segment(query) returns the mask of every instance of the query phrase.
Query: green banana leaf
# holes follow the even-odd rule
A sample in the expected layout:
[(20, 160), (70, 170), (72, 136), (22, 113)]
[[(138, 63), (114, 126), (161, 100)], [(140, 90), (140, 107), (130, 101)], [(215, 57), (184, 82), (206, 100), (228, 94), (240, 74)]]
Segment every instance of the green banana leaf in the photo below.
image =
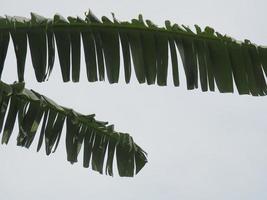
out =
[(65, 18), (57, 14), (51, 19), (32, 13), (30, 19), (19, 17), (0, 17), (0, 76), (4, 68), (4, 63), (10, 38), (13, 42), (17, 60), (17, 66), (18, 80), (23, 82), (24, 78), (25, 61), (27, 52), (27, 43), (29, 43), (31, 57), (37, 81), (41, 82), (47, 80), (53, 68), (56, 45), (57, 49), (63, 81), (79, 81), (80, 73), (81, 42), (83, 42), (87, 76), (89, 82), (108, 80), (111, 83), (117, 83), (119, 79), (120, 63), (123, 63), (125, 80), (129, 84), (133, 70), (139, 83), (156, 84), (163, 86), (167, 84), (168, 61), (171, 57), (172, 79), (175, 86), (180, 84), (178, 65), (179, 54), (181, 58), (186, 79), (186, 83), (189, 90), (201, 87), (202, 91), (215, 91), (217, 86), (218, 91), (224, 93), (233, 92), (236, 87), (239, 94), (249, 94), (255, 96), (266, 96), (267, 48), (253, 44), (248, 40), (241, 42), (230, 37), (219, 33), (207, 26), (203, 31), (197, 24), (195, 32), (185, 26), (181, 26), (165, 21), (165, 27), (159, 27), (149, 20), (144, 20), (141, 15), (130, 22), (121, 22), (113, 16), (112, 21), (104, 16), (99, 20), (90, 10), (83, 19), (79, 17), (71, 17)]
[[(97, 121), (94, 114), (90, 115), (83, 115), (71, 109), (58, 105), (49, 98), (34, 91), (26, 89), (23, 82), (9, 85), (0, 80), (0, 135), (2, 132), (2, 144), (8, 144), (16, 121), (18, 122), (19, 132), (17, 136), (17, 145), (23, 147), (29, 148), (34, 140), (38, 140), (37, 151), (39, 151), (44, 142), (46, 154), (48, 155), (56, 151), (61, 137), (64, 125), (66, 127), (66, 143), (67, 160), (73, 164), (77, 161), (78, 155), (83, 145), (83, 166), (87, 168), (91, 166), (93, 170), (113, 176), (113, 161), (116, 154), (117, 165), (119, 176), (133, 177), (136, 174), (143, 168), (147, 161), (145, 152), (133, 141), (132, 137), (128, 134), (114, 131), (114, 125), (110, 125), (106, 122)], [(36, 136), (39, 129), (39, 140)]]

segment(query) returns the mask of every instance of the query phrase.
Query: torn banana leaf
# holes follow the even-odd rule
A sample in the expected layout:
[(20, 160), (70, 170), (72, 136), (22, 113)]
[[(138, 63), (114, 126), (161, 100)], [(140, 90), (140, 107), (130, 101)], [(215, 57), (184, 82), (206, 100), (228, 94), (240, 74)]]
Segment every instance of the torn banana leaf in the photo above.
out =
[[(238, 94), (249, 94), (255, 96), (264, 96), (267, 92), (266, 80), (267, 70), (267, 48), (253, 44), (249, 40), (239, 41), (214, 31), (211, 27), (207, 27), (202, 30), (199, 26), (195, 25), (196, 31), (192, 31), (188, 26), (173, 24), (166, 19), (165, 27), (159, 27), (149, 20), (144, 20), (141, 15), (136, 19), (130, 21), (121, 22), (113, 16), (113, 20), (104, 16), (99, 19), (90, 11), (82, 18), (68, 16), (68, 21), (62, 16), (57, 14), (51, 18), (46, 18), (31, 12), (31, 19), (20, 17), (0, 17), (0, 77), (4, 67), (4, 63), (9, 42), (13, 41), (16, 55), (18, 80), (23, 82), (26, 54), (30, 52), (37, 81), (46, 81), (51, 73), (53, 68), (55, 53), (55, 46), (57, 47), (62, 79), (66, 82), (71, 80), (75, 82), (80, 81), (80, 56), (83, 50), (86, 66), (86, 75), (89, 82), (102, 81), (107, 80), (111, 83), (117, 83), (120, 79), (119, 74), (122, 63), (125, 82), (129, 84), (133, 72), (139, 83), (156, 84), (160, 86), (166, 86), (169, 78), (175, 87), (180, 85), (179, 73), (185, 73), (187, 89), (192, 90), (200, 87), (202, 91), (218, 91), (222, 93), (233, 93), (236, 87)], [(168, 65), (172, 65), (170, 72), (168, 74)], [(27, 44), (29, 44), (30, 49), (27, 53)], [(178, 68), (178, 63), (182, 63), (183, 66)], [(83, 44), (84, 50), (81, 49), (81, 40)], [(167, 63), (170, 57), (172, 62)]]
[(114, 160), (116, 155), (119, 176), (124, 176), (131, 177), (138, 173), (140, 169), (144, 166), (147, 161), (145, 152), (135, 143), (130, 135), (126, 133), (116, 132), (113, 125), (110, 125), (106, 122), (97, 121), (94, 114), (90, 115), (83, 115), (71, 109), (59, 105), (47, 97), (32, 90), (24, 89), (24, 83), (16, 83), (9, 85), (0, 81), (0, 134), (2, 134), (1, 144), (7, 144), (12, 136), (14, 127), (17, 121), (19, 132), (17, 136), (17, 145), (23, 147), (30, 148), (34, 140), (38, 140), (37, 151), (44, 145), (46, 154), (48, 155), (56, 151), (64, 130), (66, 137), (65, 142), (68, 162), (74, 163), (78, 161), (78, 156), (83, 145), (83, 165), (101, 173), (105, 173), (109, 175), (113, 176)]

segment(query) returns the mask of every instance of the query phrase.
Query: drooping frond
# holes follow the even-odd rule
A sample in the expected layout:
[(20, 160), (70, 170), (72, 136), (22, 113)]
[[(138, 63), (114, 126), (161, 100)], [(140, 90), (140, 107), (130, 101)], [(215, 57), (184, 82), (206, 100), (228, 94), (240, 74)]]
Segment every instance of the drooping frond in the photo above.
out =
[(81, 42), (83, 42), (88, 82), (104, 81), (106, 76), (110, 83), (115, 83), (119, 81), (120, 61), (120, 47), (122, 50), (125, 81), (129, 84), (133, 68), (139, 83), (156, 84), (163, 86), (167, 84), (168, 59), (170, 55), (172, 66), (172, 78), (175, 86), (179, 86), (178, 51), (182, 60), (188, 89), (196, 89), (200, 83), (202, 91), (214, 91), (216, 85), (220, 92), (233, 92), (235, 83), (239, 94), (250, 94), (256, 96), (266, 94), (266, 83), (265, 76), (267, 72), (267, 48), (254, 45), (249, 41), (239, 42), (229, 37), (219, 34), (207, 26), (203, 32), (196, 24), (196, 34), (185, 26), (181, 26), (166, 21), (166, 27), (158, 27), (149, 20), (144, 21), (141, 15), (130, 22), (120, 22), (113, 17), (113, 21), (104, 16), (101, 21), (89, 11), (84, 19), (77, 17), (68, 17), (68, 21), (56, 13), (53, 20), (31, 13), (31, 19), (19, 17), (10, 17), (0, 18), (0, 73), (1, 75), (10, 38), (12, 38), (17, 59), (17, 69), (19, 81), (24, 81), (25, 60), (27, 51), (27, 44), (29, 44), (32, 62), (37, 80), (41, 82), (48, 78), (53, 68), (55, 53), (55, 46), (57, 46), (63, 81), (79, 81), (80, 71)]
[(58, 105), (50, 99), (32, 90), (24, 89), (24, 83), (17, 83), (10, 85), (4, 83), (0, 81), (0, 133), (2, 133), (2, 143), (7, 144), (11, 136), (16, 120), (18, 121), (19, 131), (17, 138), (17, 145), (24, 147), (29, 148), (36, 137), (39, 126), (39, 133), (40, 131), (38, 142), (37, 151), (39, 151), (43, 143), (44, 143), (46, 153), (48, 156), (51, 152), (55, 152), (59, 143), (64, 125), (66, 123), (66, 144), (67, 160), (72, 163), (77, 162), (77, 157), (83, 145), (83, 166), (87, 168), (91, 165), (93, 170), (95, 170), (102, 174), (104, 170), (106, 174), (113, 176), (114, 155), (116, 156), (118, 172), (120, 176), (133, 176), (141, 170), (147, 161), (145, 152), (133, 141), (132, 137), (128, 134), (114, 131), (114, 126), (107, 123), (95, 120), (94, 115), (83, 115), (71, 109), (64, 107)]

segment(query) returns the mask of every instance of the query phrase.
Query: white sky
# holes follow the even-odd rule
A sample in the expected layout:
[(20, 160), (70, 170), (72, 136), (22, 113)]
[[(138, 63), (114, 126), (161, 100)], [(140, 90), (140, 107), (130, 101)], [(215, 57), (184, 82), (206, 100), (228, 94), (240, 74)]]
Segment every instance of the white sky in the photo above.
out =
[[(108, 121), (115, 124), (116, 130), (130, 133), (138, 144), (149, 153), (149, 162), (136, 178), (126, 178), (102, 176), (95, 172), (82, 167), (82, 159), (75, 165), (69, 164), (66, 160), (64, 138), (56, 154), (47, 157), (44, 152), (36, 153), (36, 143), (28, 150), (15, 146), (16, 134), (13, 135), (12, 140), (8, 146), (0, 145), (0, 183), (1, 199), (5, 200), (18, 199), (37, 200), (50, 199), (121, 199), (125, 200), (146, 199), (160, 200), (164, 199), (201, 200), (234, 200), (238, 199), (247, 200), (253, 199), (262, 200), (267, 199), (267, 129), (266, 122), (267, 101), (266, 97), (260, 97), (240, 96), (235, 94), (203, 93), (199, 90), (193, 91), (186, 91), (184, 80), (181, 87), (173, 88), (171, 80), (168, 87), (149, 86), (137, 84), (133, 75), (132, 84), (126, 85), (121, 76), (121, 83), (112, 86), (107, 83), (87, 83), (85, 76), (85, 67), (84, 60), (81, 66), (82, 70), (82, 81), (77, 84), (72, 83), (62, 84), (57, 55), (54, 70), (48, 83), (38, 84), (33, 76), (31, 61), (28, 54), (26, 66), (26, 88), (32, 88), (51, 98), (60, 104), (71, 107), (84, 113), (96, 113), (97, 119)], [(266, 9), (267, 2), (263, 0), (227, 0), (223, 1), (211, 0), (194, 1), (166, 0), (162, 1), (148, 0), (144, 1), (106, 0), (88, 1), (77, 0), (73, 1), (45, 0), (1, 0), (0, 15), (12, 15), (29, 16), (32, 11), (47, 17), (57, 13), (67, 16), (83, 15), (89, 8), (98, 16), (107, 15), (114, 11), (118, 19), (129, 20), (142, 13), (144, 17), (153, 20), (156, 24), (163, 25), (166, 19), (193, 27), (196, 23), (202, 27), (208, 25), (213, 27), (218, 31), (229, 35), (241, 40), (247, 38), (260, 45), (267, 45)], [(9, 49), (3, 76), (4, 81), (11, 83), (16, 79), (16, 62), (12, 42)], [(180, 74), (184, 73), (180, 62)]]

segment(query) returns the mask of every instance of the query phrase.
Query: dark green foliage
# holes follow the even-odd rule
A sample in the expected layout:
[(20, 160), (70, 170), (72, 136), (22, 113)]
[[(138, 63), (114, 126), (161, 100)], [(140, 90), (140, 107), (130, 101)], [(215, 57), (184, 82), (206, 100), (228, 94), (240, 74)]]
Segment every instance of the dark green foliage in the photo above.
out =
[(104, 16), (100, 20), (89, 11), (84, 19), (68, 17), (68, 21), (59, 15), (55, 15), (51, 20), (32, 13), (31, 20), (25, 18), (15, 17), (0, 18), (0, 75), (4, 66), (4, 62), (9, 41), (9, 35), (11, 35), (15, 48), (17, 60), (18, 77), (20, 81), (24, 79), (24, 69), (27, 45), (27, 35), (30, 48), (31, 56), (37, 80), (44, 81), (48, 78), (53, 68), (55, 49), (55, 43), (57, 46), (63, 81), (69, 81), (71, 75), (74, 82), (80, 81), (80, 66), (81, 36), (83, 42), (88, 81), (92, 82), (105, 80), (105, 73), (110, 84), (119, 82), (120, 60), (120, 48), (122, 52), (125, 78), (126, 83), (130, 82), (133, 67), (139, 83), (156, 84), (163, 86), (167, 84), (168, 68), (168, 60), (171, 55), (173, 84), (179, 87), (178, 52), (180, 53), (186, 78), (188, 89), (196, 89), (200, 83), (202, 91), (215, 91), (215, 83), (220, 93), (233, 92), (235, 84), (239, 94), (250, 94), (256, 96), (266, 95), (266, 83), (263, 71), (267, 73), (267, 52), (266, 48), (257, 46), (248, 41), (240, 42), (216, 32), (211, 28), (207, 26), (203, 32), (196, 24), (196, 33), (185, 26), (173, 25), (167, 20), (165, 24), (166, 28), (157, 26), (149, 20), (144, 21), (141, 15), (130, 22), (120, 22), (113, 16), (113, 21)]
[[(70, 109), (58, 105), (50, 99), (32, 90), (25, 89), (23, 83), (17, 83), (12, 85), (8, 85), (0, 81), (0, 133), (2, 133), (2, 143), (8, 144), (10, 138), (12, 134), (16, 119), (18, 120), (19, 132), (17, 138), (17, 145), (28, 148), (30, 147), (38, 131), (39, 124), (43, 124), (41, 126), (37, 148), (37, 152), (45, 142), (45, 150), (47, 155), (55, 151), (59, 143), (64, 125), (66, 122), (66, 142), (67, 160), (72, 163), (77, 162), (79, 153), (84, 142), (84, 149), (83, 164), (85, 168), (91, 165), (93, 170), (97, 171), (102, 174), (104, 170), (113, 177), (113, 166), (114, 152), (116, 151), (116, 158), (118, 162), (118, 167), (119, 175), (131, 177), (135, 175), (135, 170), (140, 168), (140, 163), (147, 163), (146, 155), (141, 148), (134, 143), (132, 138), (129, 134), (116, 132), (113, 125), (107, 125), (107, 122), (102, 122), (95, 120), (94, 115), (82, 115)], [(140, 161), (140, 151), (142, 157)], [(5, 129), (2, 130), (3, 124)]]
[(106, 76), (110, 84), (119, 82), (120, 63), (123, 63), (124, 69), (125, 82), (130, 83), (133, 70), (139, 83), (156, 84), (160, 86), (168, 85), (168, 63), (170, 58), (172, 66), (171, 70), (174, 87), (180, 85), (178, 62), (180, 54), (186, 79), (187, 86), (189, 90), (198, 88), (200, 83), (202, 91), (215, 91), (216, 85), (220, 93), (234, 92), (235, 85), (239, 94), (250, 94), (254, 96), (263, 96), (267, 94), (267, 89), (265, 77), (267, 73), (267, 48), (258, 46), (247, 40), (240, 42), (216, 32), (212, 28), (206, 27), (203, 32), (200, 27), (195, 24), (196, 32), (183, 25), (172, 24), (167, 20), (164, 27), (159, 27), (149, 20), (144, 21), (141, 15), (130, 22), (120, 22), (113, 16), (113, 21), (104, 16), (99, 20), (90, 10), (83, 19), (68, 16), (68, 21), (57, 13), (51, 20), (31, 12), (31, 19), (20, 17), (0, 17), (0, 78), (3, 71), (10, 38), (12, 39), (17, 62), (18, 84), (8, 85), (0, 81), (0, 133), (2, 133), (2, 143), (8, 143), (17, 119), (19, 130), (16, 145), (29, 148), (32, 144), (40, 128), (40, 133), (38, 138), (37, 151), (45, 144), (46, 155), (56, 151), (66, 123), (66, 141), (67, 160), (72, 163), (77, 162), (79, 153), (83, 146), (83, 166), (87, 168), (91, 166), (93, 170), (113, 176), (114, 155), (116, 156), (117, 166), (119, 175), (130, 177), (139, 172), (147, 162), (146, 154), (133, 140), (129, 134), (121, 133), (114, 131), (114, 126), (94, 119), (94, 115), (82, 115), (72, 110), (58, 105), (50, 99), (34, 91), (25, 89), (23, 83), (28, 43), (32, 62), (37, 81), (42, 82), (48, 80), (53, 68), (55, 57), (55, 47), (57, 49), (63, 82), (71, 81), (76, 82), (80, 81), (81, 41), (83, 44), (87, 78), (89, 82), (104, 81)]

